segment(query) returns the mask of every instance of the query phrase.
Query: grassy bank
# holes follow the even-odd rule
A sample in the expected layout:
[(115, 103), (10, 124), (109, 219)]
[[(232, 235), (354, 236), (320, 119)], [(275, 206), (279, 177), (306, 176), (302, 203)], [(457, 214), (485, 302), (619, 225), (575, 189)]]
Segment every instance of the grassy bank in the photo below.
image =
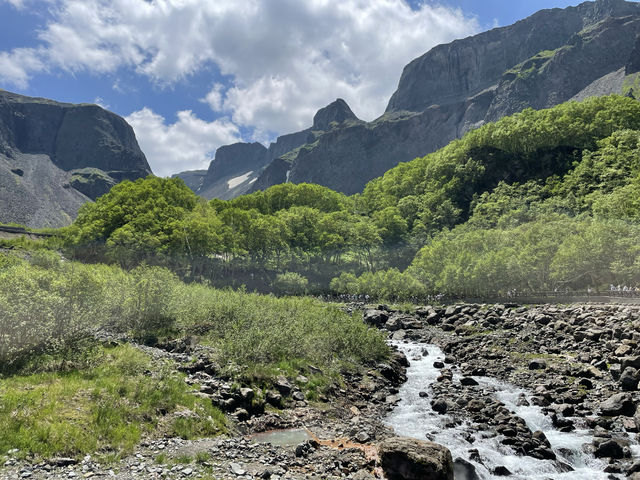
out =
[[(162, 433), (186, 437), (214, 434), (223, 430), (222, 414), (188, 392), (184, 379), (168, 366), (152, 360), (131, 345), (108, 348), (98, 343), (95, 337), (123, 336), (148, 345), (186, 338), (208, 347), (210, 360), (219, 365), (219, 373), (237, 384), (266, 388), (278, 374), (294, 379), (300, 372), (310, 377), (306, 389), (310, 399), (329, 384), (338, 383), (341, 371), (356, 370), (384, 359), (389, 352), (381, 334), (366, 327), (360, 318), (308, 298), (280, 298), (229, 290), (218, 290), (199, 284), (185, 284), (165, 268), (141, 266), (129, 272), (114, 266), (84, 264), (62, 260), (56, 253), (44, 250), (30, 253), (24, 258), (0, 253), (0, 424), (8, 427), (0, 442), (0, 454), (17, 447), (26, 455), (79, 454), (100, 451), (115, 455), (130, 451), (143, 435)], [(191, 413), (171, 419), (173, 414), (184, 409)]]
[(129, 346), (120, 346), (112, 348), (97, 347), (83, 352), (82, 359), (78, 356), (66, 369), (61, 368), (61, 359), (53, 357), (41, 357), (39, 364), (29, 368), (40, 370), (56, 370), (30, 374), (16, 374), (4, 378), (0, 384), (0, 420), (3, 430), (0, 440), (0, 454), (17, 447), (19, 456), (49, 457), (55, 455), (76, 456), (93, 452), (105, 458), (115, 458), (132, 451), (144, 435), (167, 435), (187, 438), (218, 435), (226, 430), (224, 415), (209, 402), (190, 394), (182, 376), (178, 374), (167, 364), (159, 364), (144, 353)]

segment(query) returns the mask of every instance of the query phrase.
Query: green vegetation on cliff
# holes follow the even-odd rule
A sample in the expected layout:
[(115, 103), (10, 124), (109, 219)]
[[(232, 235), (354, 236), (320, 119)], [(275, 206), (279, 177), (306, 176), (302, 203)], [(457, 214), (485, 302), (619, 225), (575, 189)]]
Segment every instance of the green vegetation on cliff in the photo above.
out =
[[(397, 167), (369, 183), (362, 194), (349, 197), (320, 186), (283, 184), (229, 201), (214, 200), (207, 203), (193, 195), (181, 181), (152, 178), (119, 184), (94, 204), (84, 206), (76, 222), (63, 233), (70, 252), (78, 258), (99, 261), (107, 258), (129, 268), (143, 261), (169, 266), (186, 279), (205, 279), (215, 285), (246, 286), (252, 290), (291, 292), (326, 292), (330, 285), (335, 292), (368, 294), (383, 298), (411, 297), (440, 292), (463, 295), (505, 291), (512, 288), (535, 290), (596, 287), (612, 282), (634, 284), (639, 281), (631, 239), (638, 217), (640, 103), (631, 98), (611, 96), (566, 103), (543, 111), (528, 110), (477, 129), (436, 152)], [(600, 230), (616, 233), (605, 256), (584, 260), (581, 268), (567, 258), (572, 240)], [(297, 275), (296, 286), (284, 286), (293, 273)]]

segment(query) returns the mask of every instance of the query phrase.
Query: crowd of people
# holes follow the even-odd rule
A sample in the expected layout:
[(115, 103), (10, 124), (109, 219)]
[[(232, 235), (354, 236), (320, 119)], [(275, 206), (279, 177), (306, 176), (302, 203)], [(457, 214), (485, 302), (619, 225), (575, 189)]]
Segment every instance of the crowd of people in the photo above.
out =
[[(586, 290), (572, 290), (567, 287), (556, 287), (553, 291), (541, 292), (534, 292), (518, 290), (514, 288), (504, 292), (499, 292), (490, 298), (504, 298), (515, 299), (525, 297), (561, 297), (568, 296), (572, 297), (577, 296), (599, 296), (606, 295), (620, 297), (640, 298), (640, 286), (615, 285), (611, 284), (608, 293), (592, 287), (587, 287)], [(374, 295), (364, 294), (343, 294), (327, 293), (314, 296), (319, 300), (331, 302), (358, 303), (368, 303), (381, 300)], [(446, 300), (450, 300), (458, 297), (446, 295), (442, 293), (432, 295), (428, 295), (424, 297), (394, 298), (385, 300), (390, 301), (405, 301), (417, 304), (440, 303)]]
[(610, 292), (612, 296), (633, 297), (640, 297), (640, 286), (636, 285), (635, 287), (631, 287), (626, 285), (617, 285), (610, 284)]

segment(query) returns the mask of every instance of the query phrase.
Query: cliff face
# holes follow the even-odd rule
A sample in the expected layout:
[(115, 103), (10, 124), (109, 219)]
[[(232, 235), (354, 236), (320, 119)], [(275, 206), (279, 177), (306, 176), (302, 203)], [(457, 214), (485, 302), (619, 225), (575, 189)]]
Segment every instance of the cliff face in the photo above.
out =
[(360, 122), (344, 101), (339, 99), (316, 113), (312, 127), (301, 132), (280, 137), (267, 151), (268, 163), (246, 189), (223, 193), (227, 198), (289, 181), (318, 183), (348, 194), (360, 192), (366, 183), (398, 164), (432, 152), (474, 128), (530, 107), (536, 109), (550, 107), (572, 99), (580, 100), (589, 96), (616, 93), (638, 95), (640, 84), (637, 73), (640, 68), (640, 3), (621, 0), (598, 0), (563, 9), (543, 10), (512, 25), (436, 47), (407, 65), (384, 114), (373, 122)]
[(73, 105), (44, 99), (27, 97), (0, 90), (0, 222), (15, 222), (34, 227), (56, 227), (70, 223), (82, 204), (105, 193), (116, 183), (125, 179), (133, 180), (149, 175), (151, 171), (144, 155), (137, 144), (133, 130), (122, 118), (95, 105)]
[(240, 143), (221, 147), (217, 150), (216, 155), (200, 184), (195, 189), (192, 185), (195, 171), (182, 172), (176, 175), (184, 179), (188, 186), (198, 194), (208, 199), (214, 198), (229, 199), (256, 190), (260, 190), (274, 184), (286, 182), (293, 158), (300, 147), (313, 144), (327, 132), (349, 125), (362, 123), (353, 113), (344, 100), (338, 99), (316, 113), (311, 127), (302, 131), (281, 136), (267, 148), (258, 143)]
[(402, 111), (421, 111), (434, 104), (441, 105), (463, 101), (496, 84), (506, 71), (542, 51), (557, 49), (567, 44), (574, 35), (608, 17), (621, 17), (631, 15), (640, 15), (640, 5), (622, 0), (598, 0), (563, 9), (543, 10), (510, 26), (494, 29), (475, 36), (438, 46), (407, 65), (402, 74), (397, 91), (393, 94), (387, 108), (387, 112)]
[(621, 0), (600, 0), (565, 9), (544, 10), (512, 25), (436, 47), (405, 67), (397, 90), (393, 95), (383, 116), (370, 123), (346, 124), (323, 133), (315, 141), (286, 154), (288, 167), (281, 161), (274, 161), (255, 182), (253, 190), (288, 181), (319, 183), (348, 194), (359, 193), (367, 182), (398, 164), (434, 151), (474, 128), (527, 108), (545, 108), (573, 99), (582, 99), (588, 96), (628, 92), (639, 81), (629, 73), (635, 69), (638, 56), (637, 38), (640, 33), (640, 4)]

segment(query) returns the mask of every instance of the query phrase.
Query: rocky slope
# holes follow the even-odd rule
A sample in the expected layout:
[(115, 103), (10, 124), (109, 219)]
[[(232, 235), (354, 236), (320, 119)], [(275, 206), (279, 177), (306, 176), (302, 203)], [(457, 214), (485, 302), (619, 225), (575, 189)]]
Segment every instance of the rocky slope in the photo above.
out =
[(215, 198), (230, 199), (257, 189), (263, 189), (273, 184), (286, 182), (291, 162), (302, 146), (306, 149), (327, 132), (349, 125), (365, 123), (360, 121), (342, 99), (338, 99), (327, 106), (318, 111), (314, 117), (312, 126), (302, 131), (281, 136), (267, 148), (258, 143), (239, 143), (219, 148), (205, 175), (196, 184), (200, 171), (186, 171), (173, 175), (183, 179), (194, 192), (208, 199)]
[[(104, 476), (121, 479), (144, 478), (197, 478), (208, 473), (216, 478), (329, 479), (346, 478), (364, 480), (393, 477), (393, 471), (415, 469), (417, 464), (447, 463), (446, 473), (452, 468), (457, 479), (481, 479), (481, 469), (490, 466), (479, 444), (491, 438), (499, 445), (500, 454), (517, 456), (516, 466), (539, 459), (554, 471), (534, 478), (558, 478), (567, 473), (569, 478), (640, 478), (638, 447), (640, 424), (640, 305), (575, 304), (571, 305), (462, 305), (417, 307), (414, 311), (397, 311), (384, 306), (364, 310), (363, 320), (386, 332), (396, 345), (410, 344), (419, 347), (409, 358), (396, 351), (388, 362), (376, 365), (363, 374), (345, 374), (344, 382), (313, 402), (302, 393), (307, 377), (279, 378), (274, 387), (258, 396), (252, 388), (232, 389), (229, 379), (218, 377), (218, 367), (209, 361), (204, 346), (192, 346), (188, 339), (154, 348), (140, 346), (159, 358), (171, 357), (188, 376), (187, 381), (197, 392), (228, 412), (233, 424), (232, 437), (189, 441), (173, 438), (148, 438), (132, 455), (113, 464), (103, 464), (97, 459), (55, 459), (37, 462), (19, 459), (16, 450), (1, 458), (0, 479), (29, 478), (62, 478)], [(390, 415), (408, 398), (403, 398), (402, 383), (411, 381), (412, 371), (437, 346), (443, 350), (443, 360), (433, 363), (439, 374), (432, 384), (424, 380), (424, 390), (415, 401), (446, 419), (447, 427), (462, 430), (466, 459), (432, 444), (398, 439), (388, 425)], [(591, 474), (582, 476), (565, 461), (572, 454), (556, 444), (563, 435), (579, 432), (584, 443), (575, 446), (588, 461)], [(553, 439), (531, 426), (517, 411), (526, 412), (529, 406), (539, 408), (548, 421)], [(507, 405), (490, 385), (499, 381), (522, 391), (512, 405)], [(533, 478), (500, 465), (492, 466), (491, 477)], [(433, 434), (416, 419), (422, 441)], [(403, 478), (447, 478), (451, 476), (417, 476)], [(415, 460), (424, 454), (429, 462)]]
[(116, 183), (126, 179), (134, 180), (151, 174), (150, 168), (137, 143), (133, 130), (122, 118), (95, 105), (85, 104), (75, 105), (39, 98), (31, 98), (0, 90), (0, 222), (14, 222), (33, 227), (59, 227), (70, 223), (82, 204), (105, 193)]
[(268, 165), (258, 176), (254, 170), (246, 188), (224, 194), (226, 198), (289, 181), (318, 183), (348, 194), (358, 193), (369, 180), (379, 176), (396, 165), (436, 150), (474, 128), (529, 107), (536, 109), (550, 107), (569, 100), (614, 93), (636, 95), (640, 88), (638, 69), (640, 62), (640, 48), (637, 39), (640, 29), (640, 3), (621, 0), (599, 0), (564, 9), (543, 10), (510, 26), (499, 28), (471, 37), (436, 47), (407, 65), (384, 114), (372, 122), (359, 122), (342, 100), (326, 108), (333, 112), (350, 112), (331, 119), (336, 123), (315, 121), (312, 129), (279, 138), (266, 155)]

